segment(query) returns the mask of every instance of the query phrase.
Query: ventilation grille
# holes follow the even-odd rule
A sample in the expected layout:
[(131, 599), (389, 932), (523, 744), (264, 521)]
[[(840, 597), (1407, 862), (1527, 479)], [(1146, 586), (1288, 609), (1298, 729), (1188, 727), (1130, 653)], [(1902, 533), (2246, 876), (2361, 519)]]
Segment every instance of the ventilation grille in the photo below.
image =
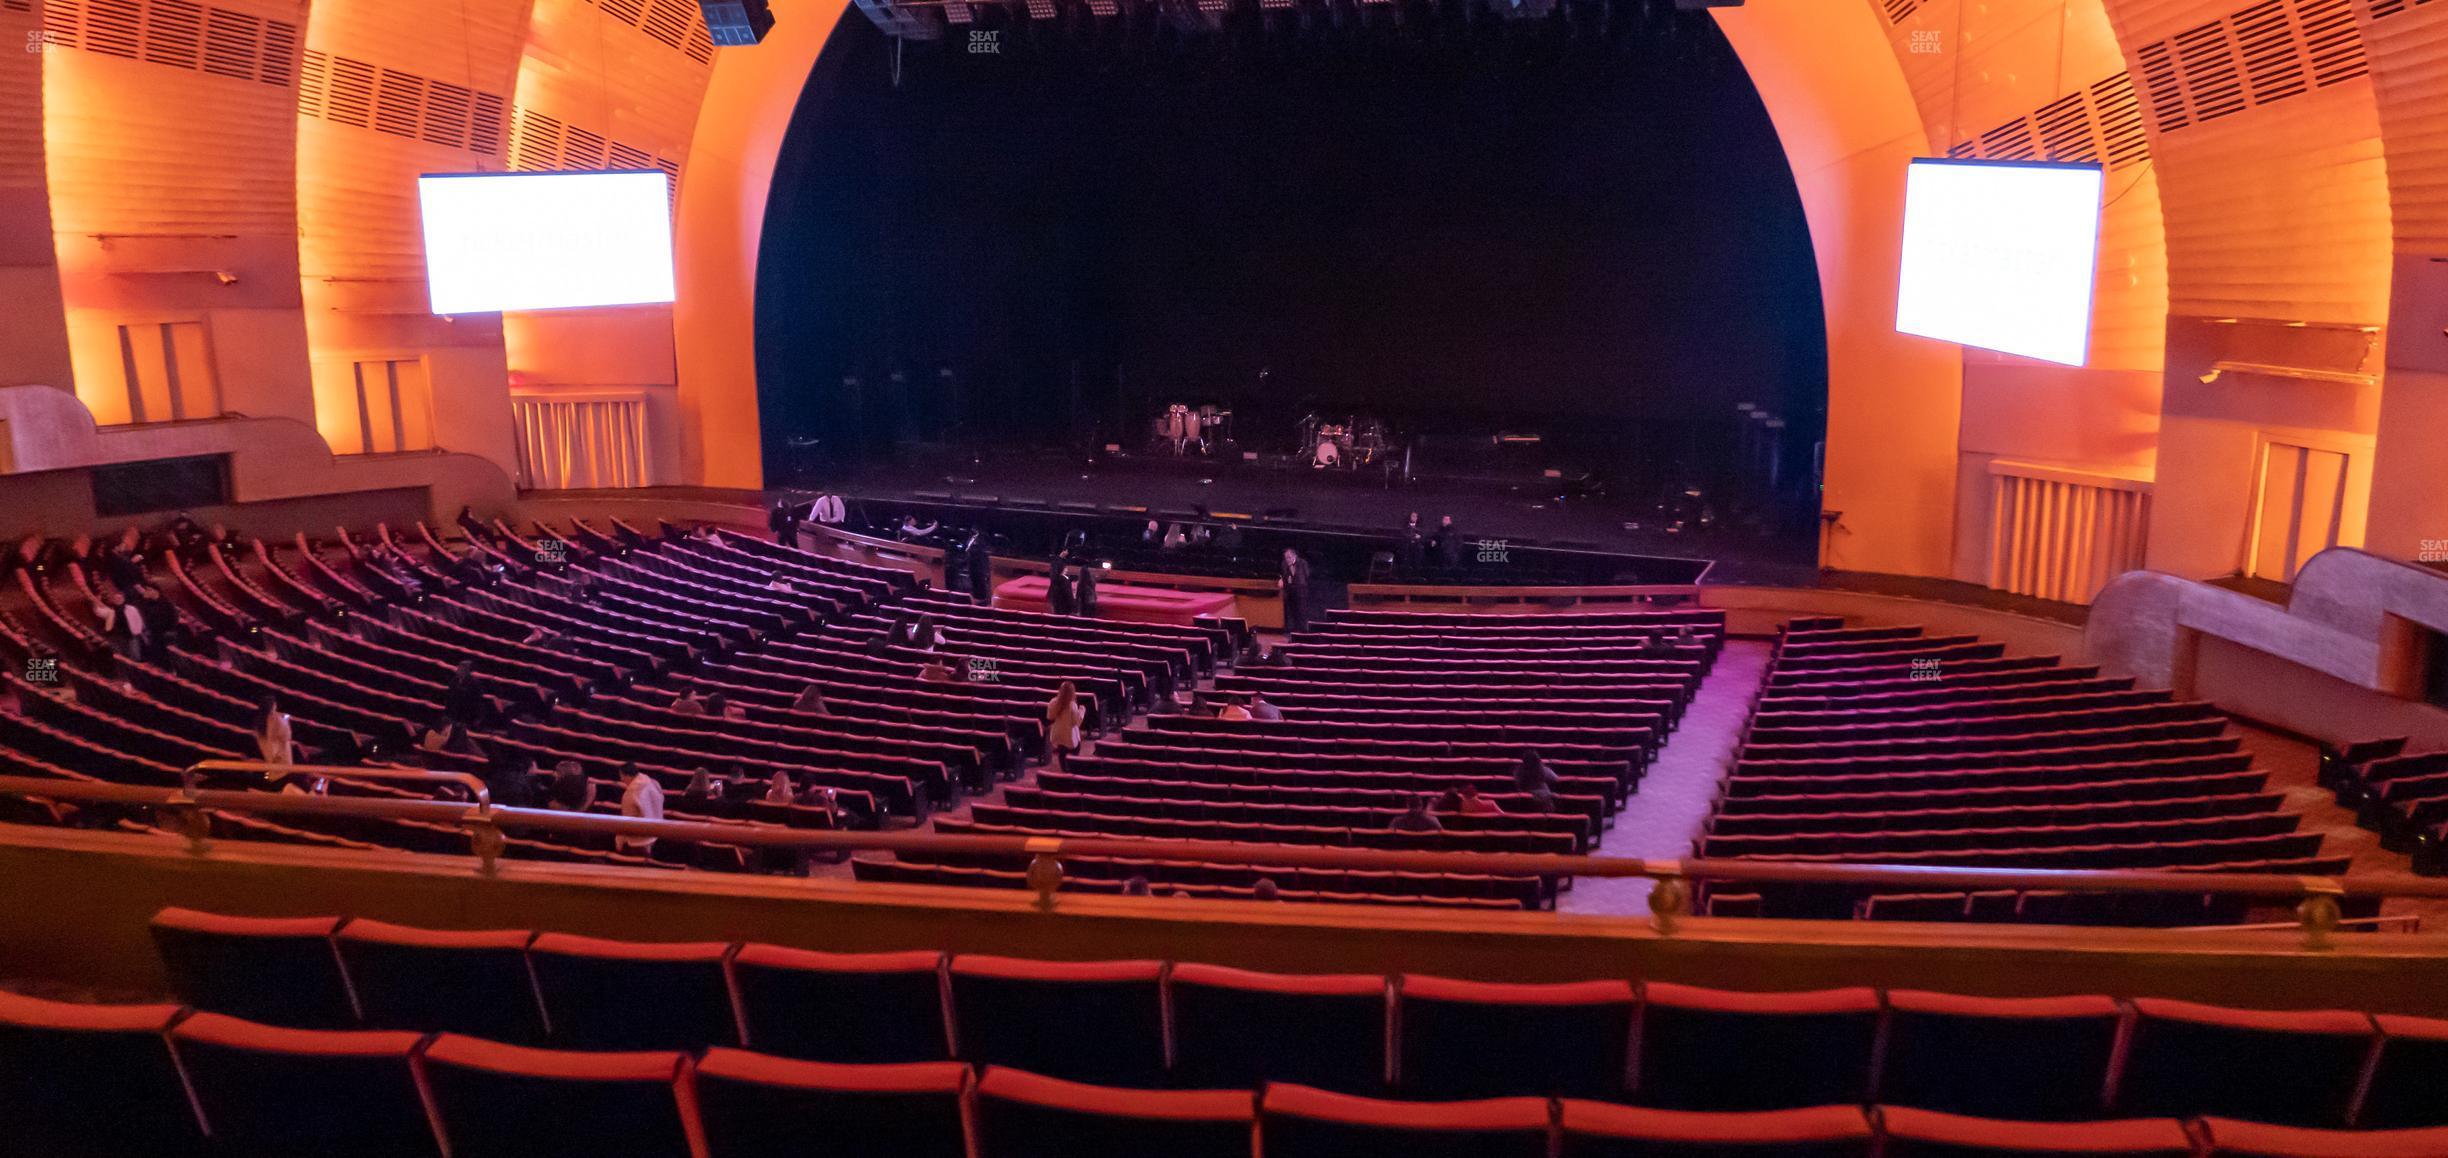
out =
[(654, 39), (700, 63), (711, 63), (713, 45), (698, 0), (588, 0), (607, 16), (638, 29)]
[[(294, 23), (265, 20), (246, 13), (210, 7), (188, 0), (46, 0), (42, 8), (45, 39), (50, 45), (284, 87), (296, 79), (299, 33)], [(30, 0), (6, 0), (8, 10), (30, 11)]]
[(675, 197), (681, 167), (678, 161), (633, 145), (611, 140), (598, 133), (522, 107), (513, 107), (509, 165), (511, 171), (526, 172), (614, 169), (629, 170), (662, 169), (670, 178)]
[(1891, 23), (1900, 24), (1915, 14), (1922, 0), (1883, 0), (1883, 7)]
[(304, 116), (494, 157), (503, 155), (505, 100), (500, 96), (312, 49), (304, 55), (297, 110)]
[[(2136, 50), (2153, 126), (2163, 133), (2218, 119), (2367, 75), (2368, 67), (2351, 0), (2261, 0), (2223, 19), (2209, 22)], [(2432, 0), (2371, 0), (2375, 18)]]
[(1994, 160), (2038, 160), (2101, 163), (2111, 169), (2121, 169), (2149, 158), (2131, 75), (2121, 72), (2042, 107), (2032, 113), (1955, 144), (1947, 152), (1949, 157)]
[(2371, 17), (2376, 20), (2394, 16), (2406, 11), (2430, 4), (2435, 0), (2371, 0), (2369, 7)]

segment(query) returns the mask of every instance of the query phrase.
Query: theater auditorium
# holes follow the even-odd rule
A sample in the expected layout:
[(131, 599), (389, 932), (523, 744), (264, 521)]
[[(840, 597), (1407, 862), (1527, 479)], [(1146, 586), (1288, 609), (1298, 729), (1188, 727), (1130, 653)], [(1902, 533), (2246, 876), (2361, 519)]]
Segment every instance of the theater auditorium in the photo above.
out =
[(1856, 1158), (2448, 1156), (2448, 1), (2307, 0), (0, 0), (0, 1155), (462, 1158)]

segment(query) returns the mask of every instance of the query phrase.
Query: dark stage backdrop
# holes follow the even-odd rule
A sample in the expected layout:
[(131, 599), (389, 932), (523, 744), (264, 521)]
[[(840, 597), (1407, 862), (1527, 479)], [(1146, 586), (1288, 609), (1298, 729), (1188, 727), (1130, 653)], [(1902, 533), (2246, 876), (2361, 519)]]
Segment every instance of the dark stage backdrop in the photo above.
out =
[[(1674, 36), (1506, 32), (1224, 35), (1183, 42), (1113, 33), (1102, 41), (1024, 21), (1002, 25), (989, 52), (963, 36), (904, 47), (896, 85), (893, 43), (850, 9), (809, 82), (777, 171), (762, 251), (758, 333), (761, 398), (771, 463), (785, 438), (813, 437), (851, 449), (960, 423), (985, 444), (1143, 437), (1152, 409), (1172, 401), (1234, 404), (1244, 445), (1287, 448), (1302, 410), (1377, 411), (1414, 430), (1527, 429), (1635, 455), (1713, 459), (1735, 403), (1749, 400), (1788, 414), (1802, 464), (1825, 412), (1824, 337), (1815, 267), (1797, 194), (1770, 121), (1732, 51), (1702, 17), (1677, 19)], [(955, 406), (936, 383), (947, 367), (964, 401)], [(843, 375), (862, 377), (860, 397), (844, 396)]]

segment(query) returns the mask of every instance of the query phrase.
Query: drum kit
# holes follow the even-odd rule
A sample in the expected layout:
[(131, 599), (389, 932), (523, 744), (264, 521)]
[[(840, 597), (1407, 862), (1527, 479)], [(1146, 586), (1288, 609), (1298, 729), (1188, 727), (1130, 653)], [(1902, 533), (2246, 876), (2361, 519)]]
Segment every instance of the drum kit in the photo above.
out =
[(1301, 419), (1299, 444), (1314, 467), (1346, 466), (1353, 467), (1372, 465), (1389, 454), (1393, 448), (1389, 427), (1382, 420), (1368, 416), (1348, 416), (1337, 420), (1312, 413)]

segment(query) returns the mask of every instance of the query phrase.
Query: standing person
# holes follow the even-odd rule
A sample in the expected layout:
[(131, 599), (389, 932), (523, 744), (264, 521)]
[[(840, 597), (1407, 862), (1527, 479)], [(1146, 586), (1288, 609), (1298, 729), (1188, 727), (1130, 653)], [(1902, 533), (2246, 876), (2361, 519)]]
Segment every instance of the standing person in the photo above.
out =
[[(624, 762), (617, 773), (622, 785), (621, 813), (624, 817), (660, 821), (665, 816), (664, 793), (659, 783), (651, 776), (646, 774), (633, 762)], [(657, 838), (622, 835), (616, 838), (616, 847), (620, 852), (641, 857), (650, 855)]]
[(1286, 632), (1301, 632), (1307, 629), (1310, 610), (1310, 567), (1296, 550), (1288, 548), (1284, 551), (1279, 578), (1283, 611), (1283, 627)]
[(1069, 564), (1058, 560), (1049, 573), (1047, 598), (1049, 609), (1053, 614), (1066, 616), (1074, 614), (1076, 607), (1076, 592), (1069, 574)]
[(261, 699), (256, 734), (256, 743), (261, 761), (268, 764), (288, 765), (296, 763), (297, 748), (290, 717), (280, 709), (276, 695), (266, 695)]
[(117, 587), (104, 584), (101, 589), (101, 602), (96, 606), (95, 613), (100, 632), (106, 643), (113, 651), (130, 660), (142, 661), (147, 628), (142, 613), (132, 605)]
[(1398, 538), (1397, 557), (1399, 569), (1407, 573), (1416, 573), (1424, 567), (1425, 559), (1426, 539), (1419, 512), (1413, 511), (1408, 516)]
[(1077, 614), (1084, 617), (1095, 617), (1098, 613), (1098, 567), (1092, 563), (1082, 562), (1076, 587), (1074, 600)]
[(989, 544), (981, 528), (972, 532), (968, 542), (968, 549), (965, 562), (973, 603), (983, 606), (991, 604), (993, 595), (992, 568), (992, 557)]
[(798, 529), (802, 518), (797, 509), (786, 500), (777, 500), (769, 511), (768, 528), (774, 535), (777, 544), (788, 547), (797, 547)]
[(1049, 767), (1060, 770), (1064, 756), (1077, 752), (1081, 746), (1085, 711), (1079, 703), (1076, 688), (1072, 681), (1062, 682), (1046, 710)]
[(846, 521), (846, 512), (843, 500), (838, 494), (826, 493), (816, 499), (811, 509), (811, 513), (815, 521), (825, 526), (837, 526)]
[(1455, 526), (1451, 515), (1442, 515), (1437, 529), (1431, 537), (1431, 544), (1440, 567), (1447, 570), (1457, 569), (1461, 564), (1463, 544), (1461, 534)]

